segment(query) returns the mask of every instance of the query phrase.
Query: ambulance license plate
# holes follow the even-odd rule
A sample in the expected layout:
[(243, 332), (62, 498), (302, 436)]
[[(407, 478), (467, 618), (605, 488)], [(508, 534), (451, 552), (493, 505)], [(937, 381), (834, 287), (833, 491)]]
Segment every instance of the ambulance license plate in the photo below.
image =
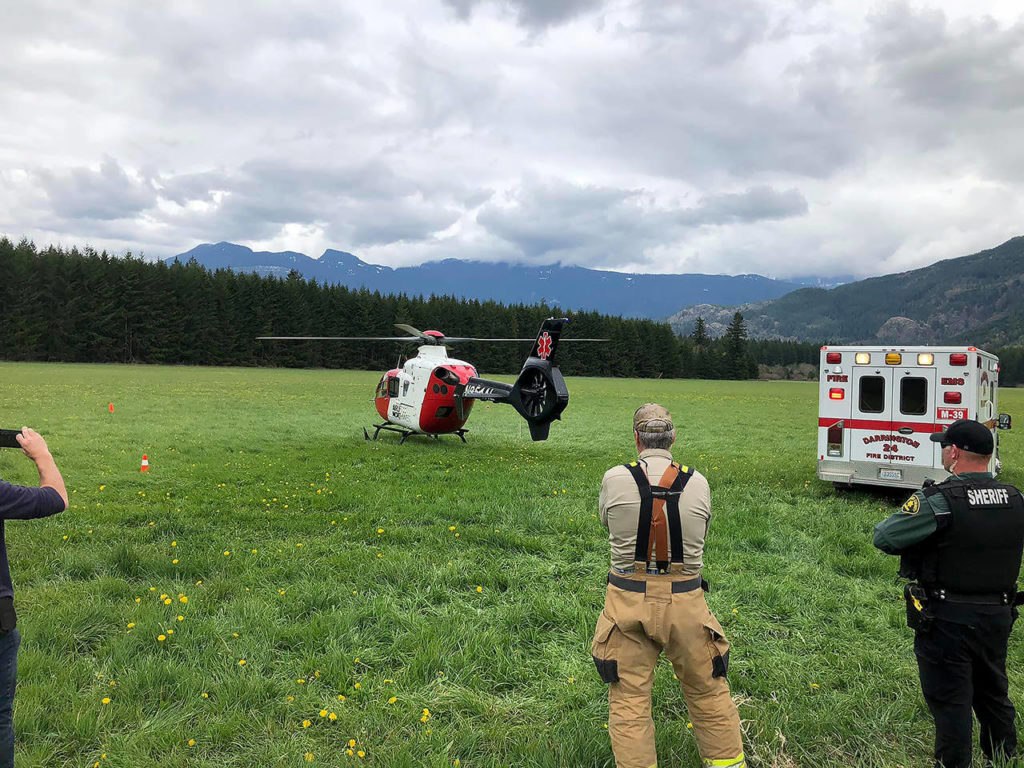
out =
[(878, 470), (878, 475), (879, 479), (892, 480), (902, 480), (902, 471), (898, 469), (885, 469), (883, 468)]

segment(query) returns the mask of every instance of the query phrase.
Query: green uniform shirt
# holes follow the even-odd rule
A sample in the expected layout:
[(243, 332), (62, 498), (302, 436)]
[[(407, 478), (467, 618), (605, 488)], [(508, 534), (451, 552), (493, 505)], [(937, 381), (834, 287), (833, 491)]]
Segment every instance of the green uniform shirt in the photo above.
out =
[[(937, 530), (936, 514), (950, 511), (948, 504), (943, 494), (934, 494), (929, 497), (925, 496), (923, 490), (917, 490), (902, 506), (899, 511), (875, 526), (873, 542), (875, 547), (888, 554), (899, 555), (909, 548), (925, 540)], [(993, 475), (987, 472), (973, 472), (957, 475), (965, 479), (991, 479)]]

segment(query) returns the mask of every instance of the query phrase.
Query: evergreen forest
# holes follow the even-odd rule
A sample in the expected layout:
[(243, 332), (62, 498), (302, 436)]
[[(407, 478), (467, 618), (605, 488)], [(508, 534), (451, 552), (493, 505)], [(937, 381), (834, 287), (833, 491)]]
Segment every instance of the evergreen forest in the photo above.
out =
[[(758, 377), (759, 365), (817, 364), (820, 344), (748, 339), (744, 318), (737, 312), (723, 337), (709, 338), (699, 317), (692, 334), (677, 336), (666, 323), (560, 309), (556, 306), (507, 304), (442, 296), (389, 295), (308, 281), (294, 272), (285, 279), (223, 270), (211, 271), (195, 262), (154, 262), (128, 254), (116, 256), (86, 248), (36, 247), (32, 242), (0, 238), (0, 360), (20, 361), (302, 367), (386, 370), (416, 351), (414, 345), (394, 342), (260, 341), (259, 336), (401, 336), (394, 323), (406, 323), (422, 330), (437, 329), (450, 336), (534, 338), (543, 318), (562, 315), (571, 319), (563, 338), (607, 338), (606, 344), (560, 344), (557, 363), (566, 375), (659, 378), (749, 379)], [(530, 343), (469, 343), (452, 348), (451, 355), (472, 362), (482, 375), (518, 372), (530, 348)], [(1024, 349), (1001, 350), (1004, 384), (1024, 381)]]

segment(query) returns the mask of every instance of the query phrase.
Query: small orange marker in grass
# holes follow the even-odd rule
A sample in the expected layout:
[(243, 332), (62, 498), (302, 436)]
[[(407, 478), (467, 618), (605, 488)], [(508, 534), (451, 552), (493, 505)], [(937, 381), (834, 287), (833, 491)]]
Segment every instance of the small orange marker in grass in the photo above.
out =
[(140, 472), (149, 472), (149, 465), (148, 456), (145, 454), (143, 454), (140, 468)]

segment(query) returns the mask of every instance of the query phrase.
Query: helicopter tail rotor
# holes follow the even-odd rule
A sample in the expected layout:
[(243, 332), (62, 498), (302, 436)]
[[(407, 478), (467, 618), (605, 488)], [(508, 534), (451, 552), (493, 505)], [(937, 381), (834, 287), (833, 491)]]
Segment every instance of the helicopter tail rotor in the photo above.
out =
[(543, 322), (531, 353), (513, 385), (474, 377), (456, 388), (455, 396), (456, 406), (461, 418), (464, 414), (464, 402), (468, 399), (477, 399), (509, 404), (527, 421), (533, 441), (545, 440), (548, 436), (550, 424), (553, 420), (558, 419), (568, 404), (568, 390), (559, 369), (552, 363), (561, 330), (569, 320), (565, 318), (549, 318)]

